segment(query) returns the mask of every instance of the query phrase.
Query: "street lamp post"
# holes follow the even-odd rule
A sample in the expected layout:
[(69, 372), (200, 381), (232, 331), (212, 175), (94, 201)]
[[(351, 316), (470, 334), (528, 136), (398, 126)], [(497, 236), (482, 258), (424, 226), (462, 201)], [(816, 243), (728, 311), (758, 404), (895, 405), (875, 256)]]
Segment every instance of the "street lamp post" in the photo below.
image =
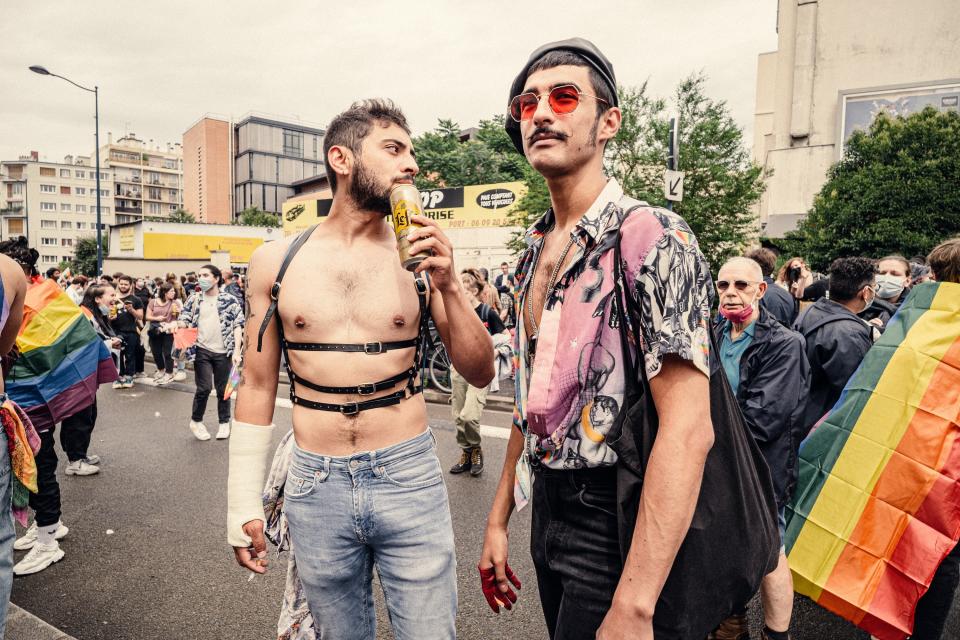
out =
[(95, 148), (96, 200), (96, 243), (97, 251), (96, 274), (98, 279), (102, 273), (103, 258), (102, 245), (101, 202), (101, 196), (99, 140), (98, 89), (98, 85), (91, 89), (80, 85), (65, 77), (50, 72), (43, 66), (35, 65), (29, 67), (30, 70), (41, 75), (47, 75), (62, 79), (83, 90), (94, 93), (95, 99)]

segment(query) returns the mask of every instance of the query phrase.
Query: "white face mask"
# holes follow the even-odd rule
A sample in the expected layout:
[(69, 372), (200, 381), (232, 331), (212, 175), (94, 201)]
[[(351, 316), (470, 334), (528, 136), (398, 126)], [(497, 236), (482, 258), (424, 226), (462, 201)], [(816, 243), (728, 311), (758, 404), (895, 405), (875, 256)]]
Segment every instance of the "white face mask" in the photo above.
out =
[(901, 294), (905, 287), (905, 283), (903, 278), (893, 275), (881, 274), (876, 277), (877, 285), (877, 296), (884, 299), (895, 299)]
[(869, 289), (874, 295), (870, 299), (870, 300), (865, 302), (865, 307), (860, 313), (864, 312), (871, 308), (875, 301), (878, 294), (871, 288)]

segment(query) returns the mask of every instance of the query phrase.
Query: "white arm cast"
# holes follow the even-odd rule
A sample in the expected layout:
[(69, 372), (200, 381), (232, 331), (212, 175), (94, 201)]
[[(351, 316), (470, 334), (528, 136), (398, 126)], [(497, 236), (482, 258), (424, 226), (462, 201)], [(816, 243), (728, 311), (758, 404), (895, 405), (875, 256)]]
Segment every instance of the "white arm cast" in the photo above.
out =
[(248, 547), (252, 541), (242, 530), (243, 525), (253, 520), (265, 520), (262, 498), (272, 440), (274, 425), (260, 426), (242, 422), (234, 421), (230, 439), (227, 501), (228, 505), (227, 520), (228, 542), (233, 547)]

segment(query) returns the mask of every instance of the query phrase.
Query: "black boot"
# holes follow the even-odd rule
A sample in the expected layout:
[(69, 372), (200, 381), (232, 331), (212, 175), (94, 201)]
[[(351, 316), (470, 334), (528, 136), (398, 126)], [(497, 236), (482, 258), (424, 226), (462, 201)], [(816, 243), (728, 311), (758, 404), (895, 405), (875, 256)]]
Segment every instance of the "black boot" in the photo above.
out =
[(459, 462), (450, 468), (449, 473), (454, 474), (459, 474), (471, 470), (472, 465), (471, 458), (472, 449), (466, 449), (462, 450)]
[(477, 446), (472, 450), (471, 459), (471, 467), (470, 471), (471, 475), (475, 477), (481, 474), (484, 466), (483, 455), (481, 447)]

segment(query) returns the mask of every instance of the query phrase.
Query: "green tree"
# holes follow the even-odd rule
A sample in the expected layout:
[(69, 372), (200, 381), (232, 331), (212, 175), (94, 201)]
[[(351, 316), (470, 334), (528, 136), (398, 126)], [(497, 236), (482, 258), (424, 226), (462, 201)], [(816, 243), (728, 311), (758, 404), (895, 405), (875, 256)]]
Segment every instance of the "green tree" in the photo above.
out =
[[(679, 118), (679, 170), (685, 172), (683, 202), (674, 203), (674, 210), (685, 219), (697, 236), (701, 249), (714, 269), (755, 239), (758, 230), (753, 207), (759, 201), (764, 189), (762, 168), (752, 163), (743, 141), (742, 131), (732, 118), (725, 102), (708, 98), (705, 93), (706, 75), (695, 72), (679, 83), (670, 102)], [(621, 87), (620, 94), (623, 117), (621, 129), (606, 149), (607, 172), (619, 181), (627, 193), (652, 204), (664, 204), (663, 187), (663, 169), (669, 149), (669, 120), (667, 100), (648, 97), (646, 84), (636, 88)]]
[[(97, 248), (95, 236), (88, 236), (77, 239), (74, 246), (74, 256), (69, 265), (73, 274), (82, 274), (91, 277), (96, 276), (96, 270)], [(105, 233), (102, 237), (102, 249), (105, 257), (108, 253), (108, 237)]]
[[(178, 223), (196, 223), (195, 217), (189, 212), (182, 208), (178, 208), (164, 221)], [(160, 220), (165, 220), (161, 218)]]
[(960, 116), (955, 112), (939, 112), (929, 107), (922, 111), (905, 117), (880, 114), (866, 131), (855, 132), (848, 140), (842, 158), (827, 171), (827, 180), (814, 200), (813, 206), (797, 231), (787, 234), (786, 243), (798, 255), (803, 255), (815, 269), (824, 270), (837, 257), (859, 256), (878, 257), (893, 253), (909, 256), (928, 253), (938, 242), (960, 233)]
[(515, 181), (523, 178), (526, 163), (523, 157), (516, 153), (503, 127), (503, 116), (479, 122), (477, 134), (472, 140), (460, 141), (461, 126), (451, 120), (440, 119), (436, 128), (413, 139), (420, 171), (415, 184), (421, 189), (429, 189), (490, 183)]
[(272, 213), (263, 211), (258, 207), (253, 206), (245, 209), (240, 213), (234, 222), (235, 225), (266, 227), (281, 227), (280, 216)]

